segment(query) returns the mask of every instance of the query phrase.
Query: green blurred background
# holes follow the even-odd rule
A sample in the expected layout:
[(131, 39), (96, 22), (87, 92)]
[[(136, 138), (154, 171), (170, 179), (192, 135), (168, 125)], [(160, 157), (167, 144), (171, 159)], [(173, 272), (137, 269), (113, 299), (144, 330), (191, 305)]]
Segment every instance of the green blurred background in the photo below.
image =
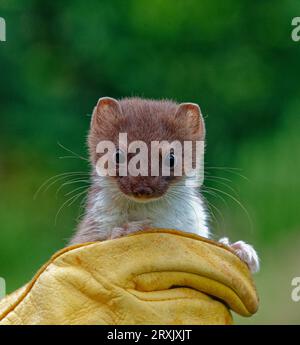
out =
[(83, 159), (59, 159), (69, 155), (57, 142), (86, 158), (86, 138), (92, 109), (99, 97), (108, 96), (118, 98), (132, 95), (153, 98), (168, 98), (199, 103), (205, 116), (207, 130), (206, 179), (204, 192), (210, 204), (213, 232), (217, 238), (226, 234), (233, 240), (243, 239), (254, 244), (261, 258), (261, 272), (255, 276), (261, 300), (260, 311), (249, 320), (236, 317), (237, 323), (300, 323), (300, 304), (291, 300), (291, 279), (300, 275), (300, 221), (299, 217), (300, 173), (300, 44), (291, 40), (291, 19), (300, 15), (300, 4), (298, 0), (237, 1), (196, 0), (178, 1), (169, 0), (91, 1), (68, 0), (60, 2), (29, 0), (1, 0), (0, 16), (5, 18), (7, 26), (7, 43), (0, 42), (0, 273), (6, 280), (9, 293), (28, 281), (40, 266), (57, 250), (63, 247), (74, 229), (79, 215), (81, 199), (64, 208), (55, 222), (57, 211), (73, 195), (68, 192), (88, 184), (85, 180), (64, 186), (57, 194), (56, 189), (69, 179), (61, 180), (34, 199), (35, 192), (46, 179), (64, 172), (89, 171), (89, 164)]

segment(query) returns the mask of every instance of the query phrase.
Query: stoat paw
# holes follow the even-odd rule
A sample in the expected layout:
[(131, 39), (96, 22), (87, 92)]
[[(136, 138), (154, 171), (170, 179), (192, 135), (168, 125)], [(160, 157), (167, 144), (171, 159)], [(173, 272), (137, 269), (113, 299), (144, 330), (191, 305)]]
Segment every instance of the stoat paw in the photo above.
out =
[(230, 247), (241, 260), (245, 262), (248, 266), (251, 272), (254, 273), (258, 272), (260, 267), (259, 263), (259, 259), (257, 254), (255, 250), (252, 246), (248, 244), (243, 241), (238, 241), (234, 243), (230, 243), (228, 238), (223, 238), (219, 240), (219, 242)]
[(145, 220), (138, 221), (134, 221), (130, 222), (126, 225), (127, 233), (128, 234), (134, 233), (140, 231), (148, 229), (151, 227), (151, 221), (148, 219), (143, 219)]
[(110, 239), (113, 239), (121, 237), (137, 232), (144, 230), (145, 230), (151, 227), (151, 221), (147, 219), (140, 221), (133, 221), (126, 224), (122, 227), (117, 227), (112, 230)]
[(119, 238), (125, 235), (126, 230), (124, 228), (120, 227), (115, 227), (117, 228), (113, 228), (111, 232), (110, 239), (114, 239)]

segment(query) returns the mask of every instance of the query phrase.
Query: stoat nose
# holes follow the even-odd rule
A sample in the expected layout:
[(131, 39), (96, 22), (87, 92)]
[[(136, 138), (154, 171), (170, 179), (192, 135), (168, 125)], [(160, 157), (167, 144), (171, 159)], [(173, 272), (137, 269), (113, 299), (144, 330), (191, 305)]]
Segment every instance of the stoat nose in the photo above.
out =
[(153, 189), (150, 187), (142, 186), (138, 186), (134, 188), (132, 192), (135, 197), (148, 197), (152, 195), (153, 193)]

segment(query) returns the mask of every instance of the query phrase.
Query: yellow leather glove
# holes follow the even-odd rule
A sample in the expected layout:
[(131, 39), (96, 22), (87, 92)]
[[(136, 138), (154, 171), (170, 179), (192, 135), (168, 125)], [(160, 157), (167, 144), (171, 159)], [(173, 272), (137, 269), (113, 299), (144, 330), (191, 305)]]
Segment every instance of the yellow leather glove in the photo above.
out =
[(186, 324), (232, 324), (230, 309), (244, 316), (249, 316), (256, 312), (258, 305), (258, 297), (248, 267), (232, 252), (222, 245), (195, 235), (169, 230), (152, 230), (117, 239), (72, 246), (64, 249), (53, 256), (50, 261), (43, 266), (30, 283), (21, 289), (10, 295), (0, 302), (0, 325), (31, 324)]

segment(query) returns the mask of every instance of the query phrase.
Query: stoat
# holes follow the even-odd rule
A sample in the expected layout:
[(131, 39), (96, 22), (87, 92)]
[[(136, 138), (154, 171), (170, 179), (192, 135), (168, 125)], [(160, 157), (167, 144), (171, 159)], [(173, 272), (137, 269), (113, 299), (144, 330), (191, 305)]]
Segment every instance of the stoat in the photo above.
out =
[[(119, 100), (106, 97), (99, 100), (93, 112), (88, 140), (88, 144), (92, 169), (91, 183), (84, 217), (72, 239), (71, 244), (110, 239), (119, 237), (148, 228), (161, 228), (174, 229), (194, 233), (209, 239), (208, 215), (201, 193), (201, 174), (187, 174), (183, 168), (181, 174), (175, 174), (176, 164), (184, 164), (183, 150), (180, 158), (172, 148), (164, 157), (160, 151), (159, 162), (159, 174), (151, 174), (151, 146), (153, 142), (176, 142), (183, 145), (187, 142), (191, 142), (192, 160), (195, 168), (196, 143), (205, 141), (205, 125), (199, 106), (193, 103), (185, 103), (179, 104), (169, 100), (150, 100), (138, 98), (127, 98)], [(149, 149), (147, 167), (148, 174), (131, 174), (129, 170), (125, 175), (120, 173), (122, 166), (127, 165), (135, 155), (120, 143), (120, 133), (126, 134), (127, 145), (136, 142), (144, 142)], [(226, 238), (219, 241), (224, 244), (230, 246), (241, 259), (245, 261), (253, 273), (259, 270), (259, 259), (253, 247), (241, 241), (231, 244)], [(99, 174), (99, 162), (108, 151), (98, 149), (100, 143), (114, 143), (114, 152), (107, 156), (112, 162), (107, 162), (106, 167), (110, 163), (116, 168), (116, 174)], [(166, 176), (161, 172), (164, 165), (168, 166), (170, 173)], [(196, 153), (203, 158), (204, 150)], [(203, 165), (196, 168), (203, 169)]]

